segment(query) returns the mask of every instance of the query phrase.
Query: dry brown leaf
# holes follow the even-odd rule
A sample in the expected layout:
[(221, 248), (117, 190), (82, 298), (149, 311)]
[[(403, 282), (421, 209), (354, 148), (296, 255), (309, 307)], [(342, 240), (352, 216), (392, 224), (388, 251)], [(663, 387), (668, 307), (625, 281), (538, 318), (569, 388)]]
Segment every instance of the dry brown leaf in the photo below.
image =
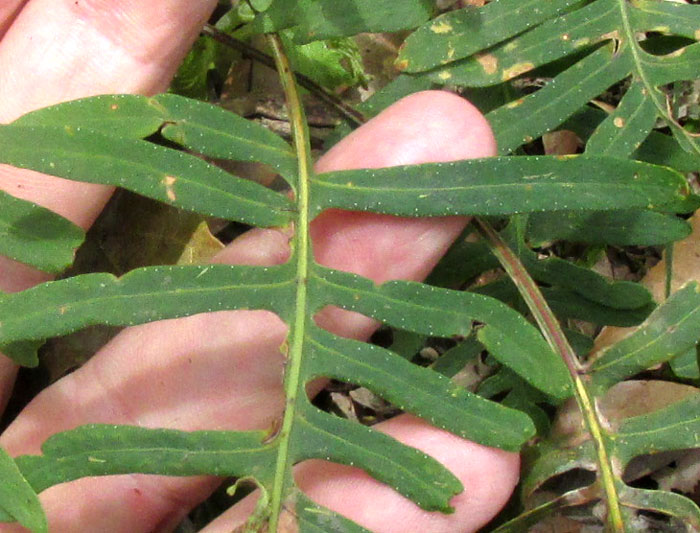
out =
[(203, 220), (197, 227), (185, 244), (183, 251), (176, 264), (180, 265), (203, 264), (208, 262), (220, 251), (225, 247), (211, 232), (207, 223)]
[(669, 491), (679, 491), (688, 494), (692, 494), (697, 488), (700, 477), (700, 450), (694, 449), (681, 452), (681, 456), (677, 459), (675, 468), (668, 468), (655, 474), (653, 478), (659, 485), (659, 489)]
[[(627, 418), (654, 412), (665, 407), (697, 393), (697, 388), (690, 386), (672, 382), (647, 380), (643, 381), (632, 380), (617, 383), (601, 398), (597, 404), (601, 414), (614, 428)], [(580, 411), (573, 397), (560, 408), (552, 430), (552, 435), (556, 437), (562, 437), (574, 443), (588, 438)]]
[[(700, 280), (700, 216), (697, 212), (689, 220), (693, 232), (686, 238), (674, 244), (673, 263), (672, 292), (676, 291), (686, 283), (693, 280)], [(657, 302), (664, 302), (666, 275), (666, 262), (663, 258), (659, 263), (650, 269), (646, 276), (640, 282), (649, 289)], [(628, 328), (606, 327), (596, 339), (593, 354), (598, 353), (604, 348), (613, 344), (635, 331), (636, 327)]]
[(578, 137), (574, 132), (567, 130), (560, 130), (544, 134), (542, 138), (545, 152), (546, 155), (565, 155), (576, 154), (581, 143)]

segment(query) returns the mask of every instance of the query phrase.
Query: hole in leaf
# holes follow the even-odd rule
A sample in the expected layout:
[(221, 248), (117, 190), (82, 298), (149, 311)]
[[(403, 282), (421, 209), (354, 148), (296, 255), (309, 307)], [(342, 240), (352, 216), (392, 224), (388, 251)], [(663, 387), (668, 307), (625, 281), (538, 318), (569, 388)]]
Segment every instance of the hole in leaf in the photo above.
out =
[(312, 401), (315, 406), (322, 410), (350, 420), (356, 421), (365, 425), (371, 425), (392, 418), (401, 412), (398, 408), (384, 400), (379, 396), (367, 388), (354, 384), (332, 379)]
[(542, 491), (553, 492), (557, 494), (562, 494), (566, 492), (589, 486), (596, 481), (596, 473), (583, 468), (574, 468), (561, 474), (554, 476), (545, 482), (539, 487), (538, 491)]
[(384, 326), (374, 332), (371, 337), (370, 340), (371, 343), (384, 348), (390, 348), (394, 342), (394, 338), (393, 331), (390, 327)]
[(661, 56), (670, 54), (694, 43), (694, 40), (679, 36), (669, 35), (664, 35), (660, 33), (650, 32), (645, 40), (640, 41), (641, 48), (653, 55)]

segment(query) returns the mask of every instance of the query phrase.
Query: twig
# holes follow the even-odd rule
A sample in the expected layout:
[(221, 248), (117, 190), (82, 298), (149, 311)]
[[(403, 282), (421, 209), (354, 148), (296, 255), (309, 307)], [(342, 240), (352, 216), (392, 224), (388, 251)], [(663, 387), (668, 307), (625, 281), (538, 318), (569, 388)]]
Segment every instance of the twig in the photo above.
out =
[[(295, 72), (295, 76), (299, 85), (308, 90), (318, 97), (322, 101), (334, 109), (355, 126), (359, 126), (367, 122), (367, 119), (362, 113), (345, 103), (330, 92), (306, 76), (302, 74)], [(246, 56), (270, 68), (275, 69), (275, 61), (270, 55), (266, 54), (242, 41), (233, 37), (211, 25), (207, 23), (202, 30), (203, 34), (211, 38), (224, 45), (242, 52)]]

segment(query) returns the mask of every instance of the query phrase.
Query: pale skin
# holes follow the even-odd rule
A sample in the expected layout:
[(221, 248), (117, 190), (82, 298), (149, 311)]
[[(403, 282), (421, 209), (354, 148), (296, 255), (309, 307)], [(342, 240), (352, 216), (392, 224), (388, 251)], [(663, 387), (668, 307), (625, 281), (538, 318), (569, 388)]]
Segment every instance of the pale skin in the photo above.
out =
[[(226, 312), (147, 324), (124, 331), (77, 371), (57, 382), (34, 399), (0, 438), (0, 444), (14, 455), (39, 452), (40, 444), (51, 434), (87, 423), (111, 423), (182, 429), (266, 429), (280, 416), (282, 403), (280, 346), (286, 329), (277, 318), (267, 312)], [(107, 93), (153, 94), (165, 90), (177, 67), (216, 3), (212, 0), (6, 0), (0, 3), (0, 119), (4, 123), (39, 107), (84, 96)], [(448, 533), (476, 531), (501, 509), (518, 480), (519, 455), (479, 446), (405, 415), (375, 427), (437, 458), (462, 480), (466, 490), (451, 501), (457, 512), (450, 515), (426, 512), (357, 469), (319, 461), (306, 462), (297, 467), (297, 482), (315, 501), (345, 515), (375, 532), (402, 533), (409, 530)], [(493, 155), (496, 147), (490, 128), (479, 112), (464, 100), (442, 92), (423, 92), (404, 99), (346, 138), (316, 163), (317, 171), (454, 160)], [(170, 478), (134, 475), (82, 480), (48, 489), (42, 495), (52, 532), (96, 531), (114, 533), (167, 532), (218, 485), (215, 478)], [(389, 279), (423, 279), (467, 222), (462, 218), (409, 220), (377, 215), (335, 211), (322, 214), (313, 224), (314, 251), (320, 264), (365, 275), (379, 282)], [(0, 165), (0, 187), (10, 193), (48, 207), (87, 229), (113, 192), (107, 187), (74, 183)], [(285, 260), (287, 236), (276, 230), (253, 230), (232, 243), (215, 258), (218, 263), (271, 265)], [(376, 325), (366, 317), (330, 311), (317, 318), (325, 327), (340, 335), (366, 340)], [(0, 288), (7, 291), (22, 290), (48, 277), (29, 268), (0, 257)], [(232, 508), (204, 530), (209, 533), (230, 531), (244, 521), (253, 504), (250, 498)], [(9, 360), (0, 355), (0, 408), (10, 394), (16, 370)], [(2, 533), (20, 531), (17, 526), (0, 526)]]

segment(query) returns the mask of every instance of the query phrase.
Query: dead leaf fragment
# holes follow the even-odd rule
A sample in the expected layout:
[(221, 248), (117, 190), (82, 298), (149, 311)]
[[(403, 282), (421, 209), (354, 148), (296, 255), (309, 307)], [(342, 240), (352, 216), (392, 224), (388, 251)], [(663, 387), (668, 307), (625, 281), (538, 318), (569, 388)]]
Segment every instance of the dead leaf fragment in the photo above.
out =
[[(611, 387), (605, 395), (597, 402), (597, 406), (602, 416), (613, 429), (626, 419), (637, 416), (652, 413), (698, 393), (697, 389), (692, 386), (667, 381), (641, 380), (630, 380), (621, 382)], [(560, 408), (552, 431), (553, 435), (566, 437), (569, 442), (577, 444), (589, 438), (584, 425), (581, 413), (573, 397)]]
[(204, 264), (208, 262), (221, 250), (225, 247), (211, 232), (207, 223), (202, 220), (185, 244), (182, 253), (175, 264)]
[(576, 154), (578, 150), (580, 141), (577, 135), (573, 132), (569, 130), (557, 130), (559, 131), (550, 132), (543, 135), (543, 141), (545, 153), (547, 155), (565, 155)]
[[(674, 293), (686, 283), (693, 280), (700, 280), (700, 216), (697, 212), (689, 219), (692, 229), (692, 233), (684, 239), (675, 243), (673, 257), (673, 276), (671, 282), (671, 289)], [(665, 258), (651, 268), (640, 282), (649, 289), (656, 302), (663, 302), (665, 298), (666, 266)], [(602, 349), (615, 343), (635, 331), (636, 327), (628, 328), (606, 327), (596, 339), (593, 354), (599, 354)]]

